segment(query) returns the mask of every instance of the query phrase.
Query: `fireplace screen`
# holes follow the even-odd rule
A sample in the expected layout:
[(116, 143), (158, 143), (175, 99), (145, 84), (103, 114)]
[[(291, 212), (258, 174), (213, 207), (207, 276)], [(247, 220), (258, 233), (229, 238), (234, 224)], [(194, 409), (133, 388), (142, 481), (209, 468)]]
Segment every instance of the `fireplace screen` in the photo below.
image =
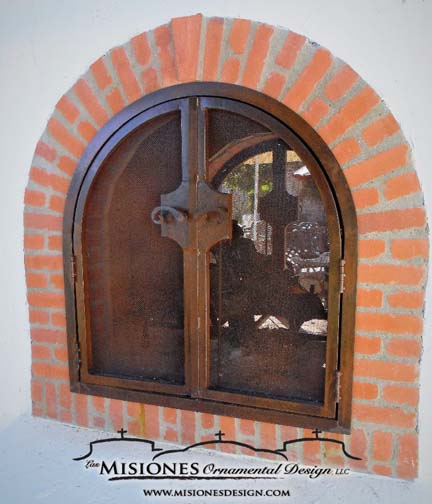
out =
[(69, 282), (68, 313), (72, 386), (83, 392), (141, 400), (157, 404), (300, 425), (338, 426), (341, 364), (341, 308), (343, 293), (344, 240), (342, 218), (329, 177), (311, 148), (274, 114), (238, 99), (200, 94), (156, 102), (112, 126), (104, 141), (84, 157), (73, 197), (67, 199), (72, 212), (72, 241), (65, 240), (65, 256), (72, 248), (73, 273)]

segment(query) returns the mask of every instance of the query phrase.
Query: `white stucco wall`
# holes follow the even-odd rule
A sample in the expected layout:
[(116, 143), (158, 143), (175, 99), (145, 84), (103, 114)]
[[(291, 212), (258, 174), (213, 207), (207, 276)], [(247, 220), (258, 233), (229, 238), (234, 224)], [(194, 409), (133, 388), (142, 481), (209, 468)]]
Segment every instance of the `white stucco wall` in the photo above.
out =
[[(34, 148), (56, 102), (97, 57), (110, 48), (127, 40), (134, 35), (168, 21), (172, 17), (202, 12), (207, 15), (244, 17), (286, 27), (312, 38), (347, 62), (381, 95), (398, 120), (413, 149), (418, 174), (422, 184), (428, 209), (432, 208), (432, 173), (430, 149), (432, 142), (432, 101), (429, 96), (432, 80), (432, 0), (212, 0), (207, 2), (196, 0), (67, 0), (0, 0), (0, 283), (0, 430), (19, 415), (30, 411), (30, 343), (23, 263), (23, 196)], [(432, 405), (429, 399), (432, 395), (432, 289), (429, 280), (421, 384), (420, 427), (420, 480), (432, 479)]]

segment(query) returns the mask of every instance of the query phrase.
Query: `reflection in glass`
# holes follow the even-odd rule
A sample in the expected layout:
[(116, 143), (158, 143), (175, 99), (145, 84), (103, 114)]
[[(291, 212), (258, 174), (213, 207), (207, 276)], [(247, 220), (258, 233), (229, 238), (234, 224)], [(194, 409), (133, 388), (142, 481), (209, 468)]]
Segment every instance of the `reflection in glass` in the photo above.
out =
[(229, 170), (221, 168), (222, 177), (214, 176), (214, 185), (217, 190), (231, 193), (233, 198), (233, 237), (213, 247), (210, 253), (211, 341), (211, 387), (220, 390), (291, 400), (323, 401), (326, 347), (329, 249), (326, 217), (319, 192), (309, 171), (300, 158), (280, 140), (263, 143), (264, 150), (249, 157), (245, 149), (244, 161)]

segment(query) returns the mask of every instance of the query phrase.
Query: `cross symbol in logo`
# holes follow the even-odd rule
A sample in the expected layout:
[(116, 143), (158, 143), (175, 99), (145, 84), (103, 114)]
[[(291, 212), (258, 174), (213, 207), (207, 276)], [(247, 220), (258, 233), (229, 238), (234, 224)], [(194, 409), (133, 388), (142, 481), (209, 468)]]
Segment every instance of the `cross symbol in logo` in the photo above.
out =
[(121, 435), (121, 439), (123, 439), (124, 438), (124, 434), (127, 433), (127, 429), (126, 431), (123, 427), (118, 431), (117, 432)]
[(221, 430), (220, 430), (216, 433), (215, 434), (215, 435), (218, 439), (218, 441), (222, 441), (222, 436), (225, 436), (225, 433), (221, 432)]

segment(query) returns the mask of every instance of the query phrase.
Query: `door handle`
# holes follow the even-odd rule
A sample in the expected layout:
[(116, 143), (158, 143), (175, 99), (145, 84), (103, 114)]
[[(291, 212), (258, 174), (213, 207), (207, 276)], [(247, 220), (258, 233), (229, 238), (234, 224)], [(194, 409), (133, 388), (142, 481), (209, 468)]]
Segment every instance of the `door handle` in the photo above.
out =
[(174, 221), (179, 222), (183, 222), (188, 219), (188, 214), (186, 211), (169, 206), (165, 205), (161, 205), (154, 208), (151, 213), (151, 218), (152, 222), (159, 225), (172, 223)]

